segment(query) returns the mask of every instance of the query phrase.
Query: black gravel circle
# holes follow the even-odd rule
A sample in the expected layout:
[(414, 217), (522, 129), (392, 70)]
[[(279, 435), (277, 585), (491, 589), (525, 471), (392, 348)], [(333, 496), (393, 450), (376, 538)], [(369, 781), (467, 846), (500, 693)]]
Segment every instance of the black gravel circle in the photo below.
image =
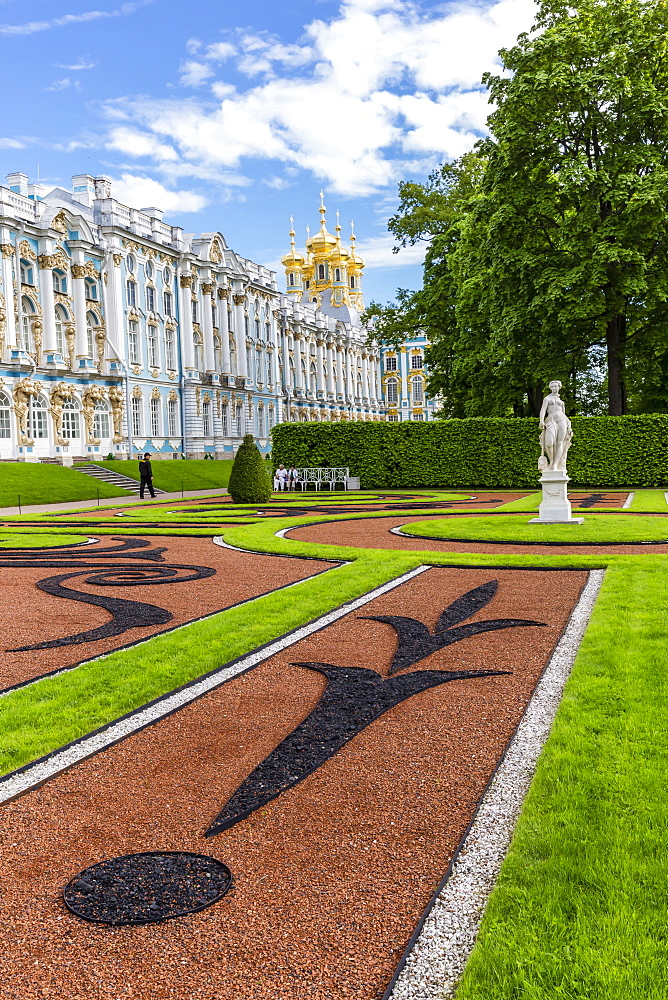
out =
[(63, 898), (66, 906), (74, 914), (88, 921), (120, 926), (153, 923), (199, 911), (220, 900), (232, 886), (232, 876), (228, 867), (214, 857), (181, 851), (175, 852), (146, 852), (117, 857), (95, 864), (74, 877), (63, 890)]

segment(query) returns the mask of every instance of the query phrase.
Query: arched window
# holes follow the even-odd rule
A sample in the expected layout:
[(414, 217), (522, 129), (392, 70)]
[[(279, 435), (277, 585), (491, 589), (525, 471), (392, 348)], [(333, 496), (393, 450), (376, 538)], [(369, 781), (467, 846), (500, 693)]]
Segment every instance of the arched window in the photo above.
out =
[(136, 264), (134, 256), (131, 254), (129, 254), (126, 259), (126, 267), (128, 272), (132, 274), (135, 270)]
[(34, 286), (34, 269), (32, 263), (27, 260), (21, 259), (20, 264), (21, 284)]
[(295, 283), (295, 276), (292, 272), (289, 275), (289, 285), (294, 287)]
[(94, 301), (98, 301), (99, 297), (98, 290), (98, 284), (96, 280), (88, 277), (85, 282), (85, 295), (87, 300)]
[(57, 304), (55, 307), (55, 318), (56, 346), (61, 355), (65, 354), (67, 349), (66, 338), (66, 330), (69, 320), (69, 316), (67, 311), (63, 305)]
[(350, 288), (353, 289), (355, 288), (355, 278), (356, 277), (352, 276), (350, 278)]
[(97, 315), (93, 312), (89, 310), (86, 314), (87, 344), (88, 357), (93, 358), (95, 355), (95, 328), (100, 325)]
[(129, 279), (126, 284), (127, 296), (127, 305), (131, 308), (136, 306), (137, 302), (137, 286), (135, 280)]
[(105, 400), (100, 400), (95, 404), (93, 426), (93, 436), (97, 439), (108, 439), (110, 435), (109, 406)]
[(340, 283), (341, 279), (341, 272), (340, 268), (336, 268), (335, 271), (335, 281)]
[(30, 410), (30, 436), (35, 439), (48, 439), (48, 434), (47, 417), (48, 405), (45, 397), (41, 395), (33, 398)]
[(132, 432), (133, 436), (142, 436), (142, 398), (133, 397), (131, 402), (132, 404)]
[(79, 439), (81, 435), (80, 428), (79, 404), (76, 400), (71, 399), (64, 402), (63, 407), (63, 411), (62, 434), (65, 439), (72, 440)]
[(153, 275), (153, 266), (150, 260), (148, 260), (145, 265), (145, 275), (148, 280), (152, 279)]
[(10, 413), (11, 405), (8, 395), (4, 392), (0, 392), (0, 439), (9, 439), (11, 436)]
[(412, 379), (412, 385), (413, 403), (422, 403), (424, 398), (423, 389), (423, 379), (419, 376), (417, 376)]
[(325, 278), (325, 266), (324, 264), (320, 264), (319, 266), (318, 264), (318, 279), (320, 280), (324, 280)]
[(26, 296), (23, 296), (21, 301), (22, 307), (22, 328), (20, 332), (21, 342), (19, 348), (29, 353), (32, 351), (32, 329), (31, 325), (36, 315), (36, 311), (35, 306), (32, 300)]
[(52, 272), (53, 288), (55, 293), (67, 294), (67, 278), (65, 272), (60, 269), (54, 269)]
[(386, 383), (386, 397), (388, 404), (397, 404), (397, 380), (394, 378), (389, 378)]
[(167, 410), (168, 432), (169, 436), (174, 437), (178, 435), (178, 419), (177, 400), (169, 400), (167, 406)]
[(149, 407), (150, 421), (150, 432), (153, 437), (160, 435), (160, 400), (155, 398), (151, 398)]
[(269, 409), (269, 416), (268, 425), (270, 431), (274, 427), (275, 421), (275, 412), (272, 406)]
[(305, 282), (305, 288), (307, 291), (310, 287), (310, 282), (311, 281), (307, 280)]

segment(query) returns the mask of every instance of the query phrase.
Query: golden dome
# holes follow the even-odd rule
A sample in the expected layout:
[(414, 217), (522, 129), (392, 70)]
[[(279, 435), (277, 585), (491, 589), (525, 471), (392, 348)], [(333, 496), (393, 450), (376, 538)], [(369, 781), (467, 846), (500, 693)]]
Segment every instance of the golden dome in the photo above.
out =
[(351, 234), (350, 238), (351, 242), (349, 266), (360, 268), (364, 268), (365, 264), (364, 259), (357, 254), (355, 245), (356, 237), (354, 230), (354, 222), (351, 222)]
[(337, 238), (328, 232), (326, 226), (326, 208), (324, 204), (324, 195), (322, 191), (320, 193), (321, 202), (319, 210), (321, 217), (320, 231), (314, 236), (310, 237), (306, 240), (306, 246), (307, 250), (314, 254), (320, 255), (329, 251), (335, 247), (337, 243)]
[(293, 218), (291, 215), (290, 219), (291, 227), (290, 234), (291, 251), (281, 258), (281, 263), (288, 269), (293, 268), (297, 269), (302, 267), (305, 263), (305, 259), (301, 254), (296, 251), (295, 238), (295, 232), (293, 226)]

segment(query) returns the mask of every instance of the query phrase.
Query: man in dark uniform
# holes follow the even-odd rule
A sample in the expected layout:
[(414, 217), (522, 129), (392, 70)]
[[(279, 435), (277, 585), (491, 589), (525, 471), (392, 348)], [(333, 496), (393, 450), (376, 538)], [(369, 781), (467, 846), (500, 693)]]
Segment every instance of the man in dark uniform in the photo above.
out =
[(143, 499), (145, 487), (148, 487), (152, 498), (154, 498), (155, 494), (152, 482), (152, 469), (150, 459), (150, 453), (145, 453), (143, 459), (139, 461), (140, 485), (140, 499)]

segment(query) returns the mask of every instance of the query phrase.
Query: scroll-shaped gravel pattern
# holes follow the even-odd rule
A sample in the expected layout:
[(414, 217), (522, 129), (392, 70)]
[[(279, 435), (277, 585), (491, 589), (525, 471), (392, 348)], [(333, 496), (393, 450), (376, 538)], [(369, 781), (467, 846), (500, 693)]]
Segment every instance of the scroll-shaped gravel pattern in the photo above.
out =
[(130, 629), (167, 624), (174, 615), (157, 605), (115, 597), (86, 593), (65, 585), (65, 581), (77, 578), (88, 584), (101, 587), (145, 586), (166, 583), (178, 583), (201, 579), (215, 575), (215, 569), (201, 566), (164, 563), (164, 547), (153, 548), (148, 540), (139, 538), (127, 539), (117, 539), (122, 544), (87, 552), (84, 548), (67, 552), (47, 548), (27, 551), (23, 549), (0, 550), (0, 566), (14, 568), (58, 568), (77, 569), (73, 572), (46, 577), (36, 583), (39, 589), (54, 596), (101, 607), (111, 614), (112, 620), (99, 627), (56, 639), (12, 648), (9, 652), (43, 649), (90, 642), (122, 634)]
[(586, 495), (569, 495), (569, 499), (580, 508), (604, 507), (609, 508), (622, 508), (624, 502), (628, 494), (602, 493), (593, 493)]
[(187, 852), (144, 852), (110, 859), (91, 866), (70, 881), (63, 891), (63, 899), (69, 910), (85, 920), (117, 926), (153, 923), (199, 911), (220, 900), (232, 886), (232, 873), (222, 862), (209, 856)]

